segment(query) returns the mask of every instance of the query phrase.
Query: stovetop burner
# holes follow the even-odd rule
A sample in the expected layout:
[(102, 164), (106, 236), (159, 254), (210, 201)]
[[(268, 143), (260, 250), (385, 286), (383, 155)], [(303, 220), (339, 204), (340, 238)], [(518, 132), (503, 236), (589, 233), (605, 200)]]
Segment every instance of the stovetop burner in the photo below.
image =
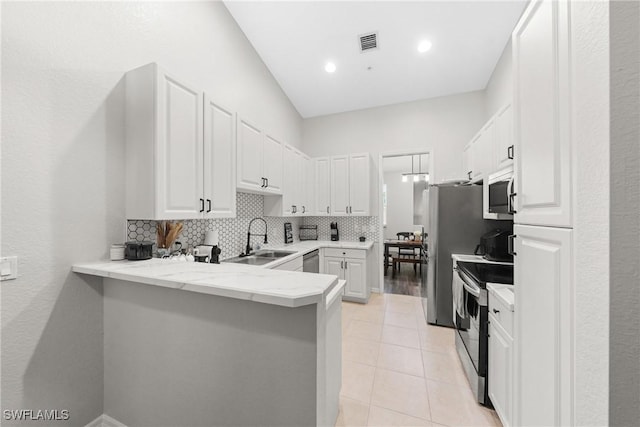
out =
[(483, 263), (463, 262), (457, 261), (457, 267), (469, 276), (482, 288), (486, 288), (486, 283), (513, 284), (513, 265)]

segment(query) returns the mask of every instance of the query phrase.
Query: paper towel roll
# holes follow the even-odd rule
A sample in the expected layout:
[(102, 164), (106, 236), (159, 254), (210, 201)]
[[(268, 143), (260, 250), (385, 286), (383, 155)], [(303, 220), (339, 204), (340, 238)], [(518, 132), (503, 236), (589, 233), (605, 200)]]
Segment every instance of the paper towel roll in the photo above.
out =
[(218, 230), (211, 230), (205, 232), (204, 241), (204, 245), (217, 246), (218, 246), (219, 242)]

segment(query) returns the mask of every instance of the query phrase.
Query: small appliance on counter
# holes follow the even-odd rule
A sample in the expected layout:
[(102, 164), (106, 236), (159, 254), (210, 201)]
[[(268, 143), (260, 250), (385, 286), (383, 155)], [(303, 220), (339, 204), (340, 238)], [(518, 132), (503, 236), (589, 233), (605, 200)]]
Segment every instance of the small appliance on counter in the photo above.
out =
[(217, 230), (210, 230), (205, 232), (204, 240), (204, 244), (196, 247), (194, 253), (194, 257), (196, 262), (206, 262), (219, 264), (219, 257), (221, 250), (219, 247), (219, 238)]
[(292, 225), (290, 222), (286, 222), (285, 224), (284, 222), (284, 242), (285, 244), (292, 243), (293, 241), (293, 236)]
[(331, 241), (339, 241), (339, 235), (338, 226), (337, 222), (331, 222), (330, 227), (330, 237)]
[(153, 243), (148, 241), (139, 242), (137, 241), (129, 241), (125, 243), (125, 259), (130, 260), (147, 260), (152, 258), (153, 250)]
[(299, 238), (301, 241), (314, 240), (318, 240), (318, 236), (317, 225), (300, 225), (299, 228)]
[(509, 237), (512, 233), (511, 231), (496, 229), (482, 235), (480, 242), (476, 247), (474, 253), (476, 255), (482, 255), (487, 261), (509, 262), (513, 262), (513, 256), (509, 253), (508, 246)]

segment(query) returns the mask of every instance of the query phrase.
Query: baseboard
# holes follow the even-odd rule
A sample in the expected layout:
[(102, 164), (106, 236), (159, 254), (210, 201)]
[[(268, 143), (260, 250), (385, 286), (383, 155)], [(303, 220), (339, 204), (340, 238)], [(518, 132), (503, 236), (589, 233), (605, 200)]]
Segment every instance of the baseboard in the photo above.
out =
[(94, 420), (84, 427), (127, 427), (126, 425), (105, 414), (102, 414)]

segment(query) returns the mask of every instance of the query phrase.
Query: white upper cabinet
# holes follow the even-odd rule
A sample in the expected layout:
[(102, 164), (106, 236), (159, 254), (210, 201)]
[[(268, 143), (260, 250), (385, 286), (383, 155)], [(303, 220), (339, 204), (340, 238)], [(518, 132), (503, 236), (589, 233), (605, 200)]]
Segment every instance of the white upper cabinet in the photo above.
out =
[(349, 206), (349, 214), (360, 215), (370, 215), (370, 186), (371, 182), (370, 163), (370, 157), (368, 153), (362, 154), (353, 154), (349, 156), (349, 197), (350, 201)]
[(243, 118), (238, 117), (237, 134), (237, 189), (248, 192), (262, 194), (282, 194), (283, 178), (283, 143)]
[(574, 424), (572, 417), (574, 381), (572, 371), (574, 360), (572, 339), (574, 335), (573, 326), (573, 306), (574, 290), (572, 274), (572, 229), (515, 225), (514, 260), (515, 326), (514, 334), (515, 352), (515, 415), (513, 426), (569, 426)]
[(349, 211), (349, 156), (332, 156), (331, 161), (331, 215), (346, 215)]
[(314, 214), (314, 206), (313, 208), (315, 193), (315, 173), (313, 160), (309, 156), (302, 154), (302, 177), (303, 181), (302, 200), (302, 215), (311, 216)]
[(331, 188), (330, 192), (331, 202), (331, 215), (347, 215), (349, 207), (349, 158), (348, 154), (343, 156), (335, 156), (331, 157)]
[(313, 213), (316, 216), (325, 216), (330, 214), (331, 198), (330, 199), (331, 189), (331, 161), (327, 156), (322, 158), (317, 158), (313, 161), (315, 169), (314, 180), (315, 178)]
[(511, 104), (509, 103), (498, 111), (494, 118), (495, 129), (494, 130), (494, 143), (495, 165), (494, 170), (500, 170), (505, 169), (513, 164), (514, 154), (513, 112)]
[[(235, 189), (233, 185), (233, 162), (214, 172), (215, 164), (228, 162), (235, 151), (233, 135), (234, 123), (233, 113), (218, 107), (212, 111), (210, 100), (205, 106), (204, 93), (162, 70), (157, 64), (153, 63), (128, 72), (125, 77), (126, 91), (126, 216), (130, 219), (196, 219), (205, 217), (205, 210), (209, 209), (209, 215), (235, 216)], [(216, 159), (218, 152), (226, 159)], [(215, 179), (217, 188), (210, 185)]]
[(214, 103), (211, 98), (205, 95), (204, 118), (204, 172), (205, 218), (236, 217), (236, 156), (235, 119), (234, 114)]
[(238, 156), (237, 163), (238, 174), (237, 181), (237, 185), (238, 189), (255, 190), (264, 189), (265, 185), (264, 177), (262, 173), (263, 153), (263, 140), (262, 133), (259, 129), (238, 116), (237, 137), (237, 152)]
[(569, 61), (569, 8), (566, 1), (532, 0), (513, 33), (514, 98), (515, 154), (516, 189), (514, 222), (521, 224), (570, 227), (572, 223), (571, 200), (571, 149), (569, 104), (570, 100)]
[(463, 148), (463, 174), (468, 180), (472, 180), (472, 164), (473, 162), (471, 157), (472, 155), (472, 143), (470, 142)]
[(264, 135), (264, 146), (263, 175), (267, 181), (265, 189), (263, 191), (269, 192), (282, 193), (283, 189), (283, 144), (273, 137), (269, 135)]

